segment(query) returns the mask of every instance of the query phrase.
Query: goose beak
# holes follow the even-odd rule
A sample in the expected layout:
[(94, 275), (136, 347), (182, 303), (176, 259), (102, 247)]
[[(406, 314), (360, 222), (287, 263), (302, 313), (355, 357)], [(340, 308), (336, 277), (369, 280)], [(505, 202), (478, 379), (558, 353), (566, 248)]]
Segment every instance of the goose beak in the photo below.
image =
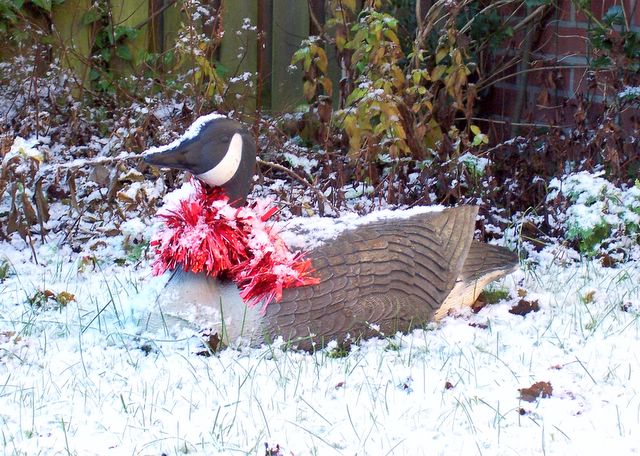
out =
[(159, 152), (152, 152), (147, 154), (143, 157), (143, 161), (148, 164), (160, 167), (188, 170), (192, 170), (194, 166), (190, 159), (190, 149), (182, 146), (177, 146), (177, 147)]

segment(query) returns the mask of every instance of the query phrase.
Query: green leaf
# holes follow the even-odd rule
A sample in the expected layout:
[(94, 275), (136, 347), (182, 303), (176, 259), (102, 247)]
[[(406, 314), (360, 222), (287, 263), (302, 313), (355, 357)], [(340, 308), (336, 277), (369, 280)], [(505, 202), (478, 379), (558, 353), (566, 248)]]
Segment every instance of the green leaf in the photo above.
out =
[(139, 30), (133, 27), (122, 26), (118, 26), (114, 28), (114, 37), (116, 42), (122, 38), (129, 39), (135, 39), (139, 34)]
[(220, 77), (224, 79), (225, 78), (230, 74), (231, 70), (230, 68), (217, 61), (216, 61), (214, 66), (216, 74)]
[(133, 56), (128, 46), (124, 45), (118, 45), (116, 51), (116, 55), (120, 58), (126, 61), (131, 61), (133, 60)]
[(101, 13), (98, 8), (94, 7), (93, 7), (88, 10), (84, 14), (81, 19), (81, 24), (83, 25), (87, 25), (91, 24), (100, 20), (102, 16)]
[(51, 11), (51, 7), (52, 5), (51, 0), (31, 0), (31, 3), (50, 13)]
[(366, 89), (358, 88), (357, 88), (353, 90), (353, 91), (347, 98), (347, 104), (351, 104), (355, 101), (360, 99), (366, 95), (367, 91)]
[(292, 60), (292, 64), (295, 64), (301, 60), (306, 56), (304, 55), (309, 53), (309, 47), (305, 47), (298, 49), (293, 55)]
[(611, 25), (617, 25), (624, 24), (624, 13), (622, 7), (619, 5), (615, 5), (610, 8), (606, 12), (603, 17), (603, 21)]
[(100, 54), (102, 58), (105, 62), (110, 62), (111, 60), (111, 53), (109, 49), (110, 48), (103, 48), (100, 52)]
[(475, 125), (470, 125), (470, 129), (474, 135), (478, 135), (481, 134), (481, 131), (479, 127)]
[(174, 57), (174, 52), (172, 51), (167, 51), (164, 55), (162, 60), (164, 65), (169, 66), (171, 65)]

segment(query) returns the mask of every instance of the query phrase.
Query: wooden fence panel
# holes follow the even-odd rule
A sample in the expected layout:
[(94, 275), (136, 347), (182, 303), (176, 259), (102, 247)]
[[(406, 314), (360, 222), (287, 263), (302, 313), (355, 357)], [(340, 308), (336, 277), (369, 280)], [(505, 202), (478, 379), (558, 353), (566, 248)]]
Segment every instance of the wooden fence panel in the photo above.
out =
[[(120, 0), (111, 2), (112, 8), (112, 13), (114, 26), (138, 27), (146, 22), (149, 16), (149, 0)], [(133, 40), (128, 40), (125, 44), (131, 54), (131, 61), (127, 63), (122, 62), (122, 69), (129, 64), (136, 65), (139, 63), (141, 55), (147, 51), (149, 47), (149, 28), (147, 24), (139, 29), (139, 35)]]
[(272, 41), (272, 51), (271, 104), (272, 110), (278, 112), (291, 111), (304, 100), (302, 89), (302, 69), (292, 70), (290, 68), (292, 57), (296, 50), (300, 48), (301, 41), (309, 36), (309, 11), (307, 2), (299, 0), (273, 0)]
[(87, 84), (89, 80), (88, 76), (90, 67), (90, 56), (93, 38), (90, 27), (82, 24), (82, 18), (91, 6), (91, 0), (68, 0), (63, 3), (52, 7), (51, 16), (55, 29), (54, 36), (58, 44), (56, 48), (62, 64), (74, 72), (81, 86)]
[[(225, 0), (223, 6), (224, 28), (225, 32), (220, 49), (220, 63), (230, 70), (229, 76), (239, 75), (246, 72), (257, 73), (257, 31), (243, 29), (244, 20), (249, 18), (252, 28), (257, 27), (258, 21), (258, 2), (254, 0)], [(244, 104), (247, 109), (255, 109), (255, 92), (252, 97), (245, 99)], [(255, 79), (254, 82), (254, 93), (255, 91)]]

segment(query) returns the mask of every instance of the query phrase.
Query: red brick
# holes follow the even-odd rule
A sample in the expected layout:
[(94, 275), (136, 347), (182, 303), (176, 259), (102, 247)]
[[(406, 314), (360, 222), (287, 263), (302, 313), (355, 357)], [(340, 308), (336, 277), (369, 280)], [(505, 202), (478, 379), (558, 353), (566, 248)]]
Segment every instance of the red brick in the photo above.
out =
[(573, 77), (573, 90), (575, 94), (590, 92), (592, 84), (589, 80), (589, 76), (590, 70), (585, 68), (586, 69), (575, 69)]
[(558, 3), (557, 10), (554, 16), (554, 20), (568, 21), (572, 21), (575, 19), (572, 15), (572, 0), (559, 0)]
[(579, 29), (568, 27), (558, 27), (548, 26), (543, 30), (539, 44), (535, 51), (550, 54), (555, 54), (559, 56), (576, 55), (586, 55), (587, 49), (587, 31), (583, 29)]
[[(552, 95), (556, 93), (556, 91), (566, 91), (570, 89), (571, 77), (571, 67), (559, 68), (555, 62), (543, 61), (538, 61), (531, 67), (537, 70), (529, 73), (527, 84), (529, 85), (548, 89)], [(546, 69), (549, 67), (554, 67), (551, 69)]]
[(633, 7), (628, 10), (627, 9), (629, 15), (631, 16), (630, 21), (632, 26), (640, 27), (640, 4), (636, 3)]
[(498, 115), (507, 118), (512, 114), (513, 102), (517, 93), (516, 90), (507, 89), (505, 88), (493, 87), (490, 92), (488, 97), (481, 101), (480, 107), (484, 115)]

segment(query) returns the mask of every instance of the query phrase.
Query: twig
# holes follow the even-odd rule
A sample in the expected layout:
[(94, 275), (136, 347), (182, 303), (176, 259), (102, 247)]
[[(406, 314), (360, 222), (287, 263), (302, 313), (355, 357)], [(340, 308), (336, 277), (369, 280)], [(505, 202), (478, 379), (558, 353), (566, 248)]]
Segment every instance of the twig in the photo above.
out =
[(522, 73), (528, 73), (538, 71), (560, 70), (573, 69), (588, 69), (590, 65), (554, 65), (556, 66), (551, 66), (535, 68), (531, 68), (507, 75), (494, 80), (486, 80), (479, 84), (477, 88), (478, 92), (486, 88), (508, 79), (513, 78), (517, 76)]
[(142, 29), (142, 28), (158, 16), (164, 13), (168, 9), (176, 4), (178, 0), (169, 0), (166, 4), (156, 11), (155, 11), (146, 19), (132, 27), (138, 30)]
[[(115, 157), (97, 157), (93, 159), (79, 159), (70, 163), (60, 164), (52, 164), (48, 166), (40, 168), (37, 174), (42, 175), (47, 171), (53, 169), (57, 170), (62, 169), (64, 170), (80, 168), (89, 165), (96, 165), (124, 161), (143, 158), (144, 154), (129, 153), (120, 155)], [(341, 216), (339, 210), (326, 198), (324, 194), (307, 180), (290, 169), (276, 163), (262, 160), (258, 158), (257, 161), (258, 165), (278, 170), (283, 172), (304, 185), (315, 193), (319, 200), (323, 203), (328, 205), (334, 212), (337, 216)]]
[(262, 160), (263, 159), (258, 158), (257, 163), (262, 166), (284, 172), (286, 174), (304, 185), (315, 193), (318, 198), (323, 204), (327, 204), (334, 212), (339, 218), (340, 213), (338, 210), (325, 196), (319, 189), (314, 186), (307, 180), (293, 171), (279, 164)]
[(130, 154), (121, 154), (115, 157), (98, 157), (90, 159), (77, 159), (67, 163), (62, 163), (50, 164), (39, 169), (36, 177), (36, 181), (50, 170), (62, 170), (77, 169), (89, 165), (96, 166), (94, 165), (104, 164), (142, 158), (145, 154), (128, 153)]
[[(486, 122), (500, 124), (504, 124), (515, 125), (525, 127), (539, 128), (560, 129), (571, 128), (571, 125), (554, 125), (538, 123), (514, 122), (503, 120), (494, 119), (478, 117), (471, 117), (470, 120)], [(463, 121), (467, 119), (464, 117), (456, 117), (454, 121)]]

